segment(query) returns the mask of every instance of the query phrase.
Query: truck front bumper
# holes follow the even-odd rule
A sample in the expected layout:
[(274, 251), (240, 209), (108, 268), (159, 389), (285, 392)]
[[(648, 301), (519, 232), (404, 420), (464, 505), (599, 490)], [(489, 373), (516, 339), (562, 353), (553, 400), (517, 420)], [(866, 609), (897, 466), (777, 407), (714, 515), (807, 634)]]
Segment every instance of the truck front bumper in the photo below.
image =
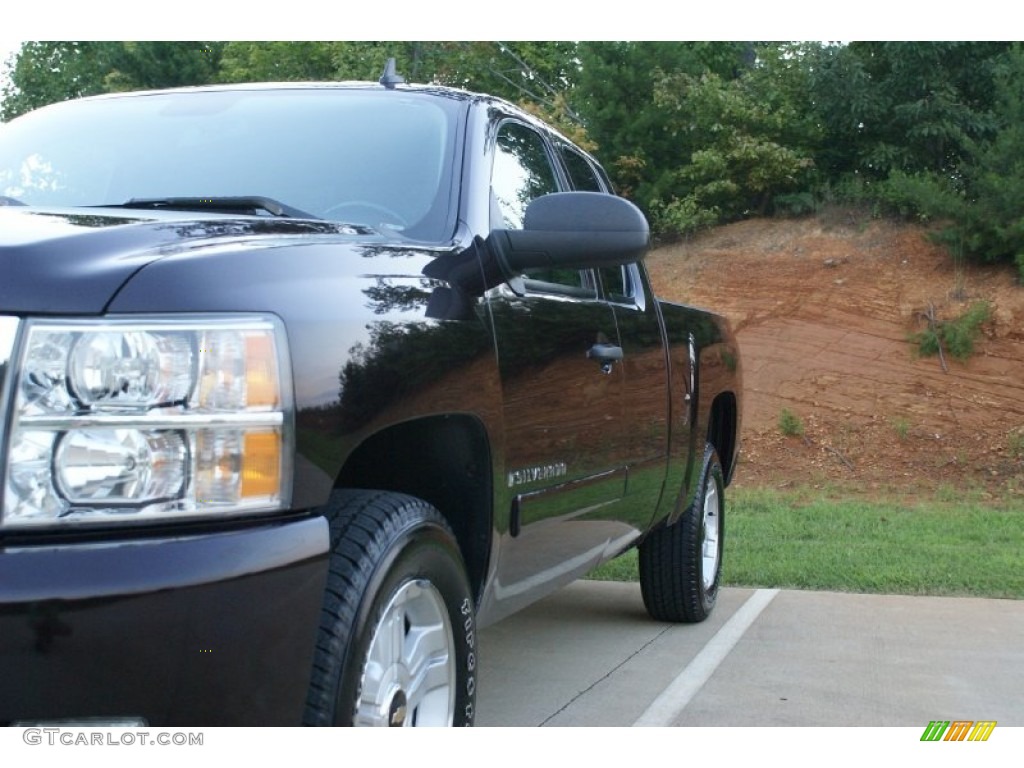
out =
[(323, 597), (329, 542), (327, 522), (322, 518), (311, 518), (222, 533), (99, 543), (81, 542), (67, 545), (0, 547), (0, 724), (32, 724), (68, 720), (115, 721), (129, 719), (159, 726), (246, 725), (297, 725), (301, 723)]

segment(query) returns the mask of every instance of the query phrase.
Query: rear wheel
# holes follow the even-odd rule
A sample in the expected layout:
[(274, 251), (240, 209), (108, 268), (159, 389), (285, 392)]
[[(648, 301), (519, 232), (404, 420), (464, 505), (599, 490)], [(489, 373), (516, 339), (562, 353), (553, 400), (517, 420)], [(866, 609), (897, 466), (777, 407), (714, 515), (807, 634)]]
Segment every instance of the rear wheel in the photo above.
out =
[(661, 527), (649, 534), (639, 547), (640, 584), (645, 606), (652, 617), (661, 621), (702, 622), (713, 610), (717, 597), (721, 573), (724, 526), (724, 477), (719, 458), (713, 446), (708, 443), (705, 448), (700, 479), (692, 504), (676, 522)]
[(474, 715), (476, 678), (475, 620), (471, 595), (460, 551), (451, 530), (436, 509), (420, 499), (393, 493), (345, 490), (334, 493), (328, 512), (332, 538), (332, 556), (305, 719), (311, 725), (410, 726), (472, 725)]

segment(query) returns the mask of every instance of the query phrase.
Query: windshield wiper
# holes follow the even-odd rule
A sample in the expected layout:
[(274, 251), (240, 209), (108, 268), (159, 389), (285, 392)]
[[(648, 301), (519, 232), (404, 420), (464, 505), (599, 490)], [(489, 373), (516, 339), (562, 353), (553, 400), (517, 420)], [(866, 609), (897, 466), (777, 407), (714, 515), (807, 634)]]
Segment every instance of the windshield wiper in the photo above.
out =
[(101, 207), (114, 207), (132, 209), (203, 211), (208, 210), (246, 215), (253, 215), (259, 212), (265, 212), (277, 217), (312, 219), (321, 218), (267, 197), (259, 196), (225, 196), (221, 197), (180, 197), (158, 198), (133, 198), (122, 204)]

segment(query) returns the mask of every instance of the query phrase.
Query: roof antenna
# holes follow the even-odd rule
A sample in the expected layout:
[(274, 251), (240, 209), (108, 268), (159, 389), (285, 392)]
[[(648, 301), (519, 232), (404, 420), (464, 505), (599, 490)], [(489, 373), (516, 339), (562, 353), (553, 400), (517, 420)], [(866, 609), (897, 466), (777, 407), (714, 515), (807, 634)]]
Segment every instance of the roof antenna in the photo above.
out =
[(405, 83), (405, 79), (396, 73), (396, 61), (394, 57), (388, 58), (383, 72), (378, 82), (388, 90), (393, 90), (397, 84)]

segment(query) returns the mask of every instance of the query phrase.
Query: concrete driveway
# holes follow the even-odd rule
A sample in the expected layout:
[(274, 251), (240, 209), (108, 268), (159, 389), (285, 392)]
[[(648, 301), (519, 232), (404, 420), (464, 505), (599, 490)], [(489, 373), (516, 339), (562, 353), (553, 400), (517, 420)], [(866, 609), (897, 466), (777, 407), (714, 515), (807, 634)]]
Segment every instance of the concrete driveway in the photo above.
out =
[(996, 720), (1000, 726), (1024, 726), (1024, 601), (740, 589), (724, 589), (711, 619), (699, 625), (662, 625), (647, 618), (637, 584), (580, 581), (514, 616), (484, 630), (480, 640), (481, 663), (478, 726), (619, 726), (642, 725), (717, 726), (911, 726), (923, 729), (933, 720)]

